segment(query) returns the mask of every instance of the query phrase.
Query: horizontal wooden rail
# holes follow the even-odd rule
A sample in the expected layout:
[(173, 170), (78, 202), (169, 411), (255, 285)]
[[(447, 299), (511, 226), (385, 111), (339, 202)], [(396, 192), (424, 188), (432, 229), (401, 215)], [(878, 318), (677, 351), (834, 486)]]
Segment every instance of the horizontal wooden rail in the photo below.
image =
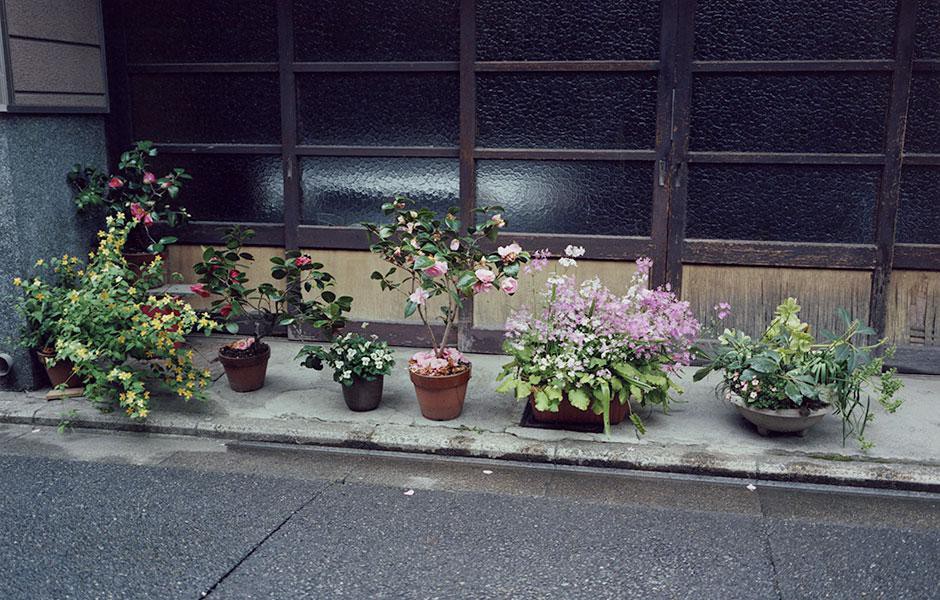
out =
[(840, 244), (720, 240), (698, 239), (688, 239), (683, 242), (682, 263), (689, 264), (787, 267), (807, 267), (833, 269), (873, 269), (876, 263), (876, 247), (872, 244)]

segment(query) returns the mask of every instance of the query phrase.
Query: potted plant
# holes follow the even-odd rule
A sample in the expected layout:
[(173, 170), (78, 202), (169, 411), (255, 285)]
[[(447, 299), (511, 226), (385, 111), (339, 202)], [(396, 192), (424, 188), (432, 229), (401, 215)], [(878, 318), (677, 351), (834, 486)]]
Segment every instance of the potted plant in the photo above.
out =
[[(160, 178), (150, 171), (147, 160), (157, 155), (157, 148), (149, 141), (137, 141), (131, 149), (122, 153), (118, 165), (118, 173), (107, 175), (94, 166), (74, 165), (68, 174), (67, 178), (74, 195), (74, 200), (80, 211), (92, 207), (105, 206), (111, 214), (123, 213), (134, 219), (138, 224), (130, 230), (124, 254), (129, 264), (140, 272), (141, 267), (152, 262), (155, 255), (162, 255), (167, 245), (174, 243), (178, 240), (173, 236), (152, 237), (155, 229), (159, 224), (171, 229), (185, 223), (190, 216), (186, 209), (174, 204), (183, 183), (192, 177), (181, 168), (175, 168)], [(165, 276), (162, 268), (155, 272), (156, 283), (161, 283)]]
[(12, 282), (22, 292), (13, 302), (14, 308), (23, 321), (19, 337), (19, 345), (35, 350), (47, 374), (52, 386), (80, 387), (80, 380), (71, 361), (56, 356), (55, 346), (64, 307), (79, 284), (83, 266), (78, 257), (66, 255), (49, 260), (41, 259), (36, 262), (34, 275), (25, 279), (17, 276)]
[(133, 419), (145, 419), (150, 411), (151, 392), (168, 388), (185, 400), (202, 397), (202, 391), (211, 381), (209, 370), (197, 368), (192, 361), (193, 351), (186, 348), (186, 336), (197, 331), (212, 332), (215, 322), (198, 315), (181, 299), (166, 294), (153, 295), (141, 284), (149, 280), (160, 267), (159, 261), (146, 266), (139, 277), (122, 253), (126, 239), (137, 223), (118, 214), (114, 216), (108, 230), (101, 233), (101, 240), (85, 266), (76, 271), (77, 284), (65, 294), (55, 338), (55, 349), (58, 359), (71, 361), (85, 388), (85, 396), (101, 408), (108, 409), (117, 404)]
[[(579, 282), (571, 270), (577, 267), (576, 258), (584, 253), (584, 248), (569, 246), (558, 264), (567, 271), (561, 274), (556, 271), (548, 280), (533, 309), (523, 308), (512, 313), (506, 323), (507, 337), (503, 350), (513, 359), (500, 371), (498, 392), (513, 394), (531, 403), (535, 420), (565, 424), (582, 423), (602, 424), (608, 434), (611, 425), (629, 416), (638, 433), (645, 432), (643, 421), (634, 409), (638, 406), (660, 404), (664, 412), (668, 412), (671, 390), (681, 391), (671, 377), (679, 367), (690, 363), (692, 344), (700, 328), (687, 303), (679, 301), (671, 291), (646, 288), (651, 261), (643, 257), (637, 261), (637, 270), (625, 295), (614, 294), (596, 278)], [(548, 252), (535, 253), (529, 270), (541, 270), (547, 262)]]
[(875, 355), (875, 350), (883, 346), (886, 340), (867, 345), (861, 337), (873, 335), (875, 331), (850, 318), (844, 308), (838, 311), (846, 327), (840, 335), (825, 333), (823, 341), (817, 341), (810, 331), (810, 326), (799, 319), (800, 307), (795, 298), (789, 298), (776, 308), (775, 316), (759, 338), (754, 339), (737, 330), (727, 329), (719, 336), (715, 354), (699, 351), (708, 363), (693, 376), (697, 382), (714, 370), (721, 371), (722, 380), (718, 387), (727, 400), (765, 436), (769, 431), (802, 433), (831, 412), (842, 420), (843, 445), (849, 436), (855, 436), (863, 450), (872, 446), (864, 437), (865, 427), (875, 418), (870, 409), (872, 395), (891, 414), (903, 403), (894, 397), (903, 385), (894, 369), (884, 370), (884, 356)]
[[(286, 252), (284, 257), (271, 257), (271, 278), (285, 281), (284, 290), (267, 281), (251, 288), (246, 272), (255, 258), (242, 247), (255, 235), (253, 230), (236, 226), (225, 231), (225, 247), (221, 249), (210, 247), (204, 248), (202, 261), (193, 266), (200, 280), (190, 288), (201, 297), (219, 296), (212, 303), (210, 313), (226, 322), (225, 329), (232, 334), (240, 332), (239, 321), (245, 321), (254, 335), (222, 346), (219, 351), (219, 359), (225, 370), (231, 389), (238, 392), (252, 391), (263, 387), (271, 348), (261, 340), (279, 326), (287, 326), (303, 322), (331, 332), (345, 325), (343, 314), (351, 309), (352, 298), (347, 296), (338, 297), (328, 288), (334, 286), (334, 278), (309, 256), (295, 250)], [(319, 298), (305, 298), (304, 294), (310, 294), (315, 286), (319, 292)]]
[[(457, 349), (449, 347), (450, 337), (465, 299), (477, 294), (499, 291), (511, 295), (516, 292), (519, 270), (529, 259), (529, 255), (515, 242), (492, 252), (485, 251), (481, 245), (483, 239), (494, 241), (506, 223), (496, 206), (476, 208), (474, 212), (480, 223), (462, 229), (457, 208), (451, 208), (442, 218), (430, 210), (413, 208), (410, 199), (400, 196), (382, 206), (383, 213), (391, 219), (390, 224), (363, 224), (376, 240), (370, 249), (393, 266), (386, 273), (373, 272), (371, 278), (379, 281), (382, 289), (395, 291), (403, 296), (405, 318), (417, 313), (426, 327), (432, 347), (430, 351), (417, 353), (409, 360), (409, 370), (422, 414), (432, 420), (452, 420), (461, 414), (472, 365)], [(444, 300), (439, 317), (443, 327), (439, 338), (431, 324), (435, 320), (427, 303), (438, 296)]]
[(333, 369), (333, 379), (342, 385), (344, 401), (349, 409), (357, 412), (374, 410), (378, 406), (381, 400), (385, 374), (389, 375), (394, 364), (393, 354), (386, 341), (379, 341), (375, 335), (368, 338), (356, 333), (348, 333), (336, 338), (329, 347), (305, 345), (295, 358), (303, 358), (303, 366), (317, 370), (323, 369), (324, 362)]

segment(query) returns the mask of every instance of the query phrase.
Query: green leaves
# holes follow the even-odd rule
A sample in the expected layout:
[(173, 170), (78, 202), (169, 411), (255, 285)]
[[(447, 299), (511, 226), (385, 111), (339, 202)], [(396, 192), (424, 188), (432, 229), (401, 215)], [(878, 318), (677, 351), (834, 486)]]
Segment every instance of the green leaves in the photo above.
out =
[(568, 391), (568, 400), (572, 405), (581, 410), (587, 410), (590, 404), (590, 398), (586, 392), (580, 388), (575, 388)]
[(416, 303), (408, 299), (405, 304), (404, 313), (404, 317), (407, 318), (411, 317), (416, 311), (418, 307)]

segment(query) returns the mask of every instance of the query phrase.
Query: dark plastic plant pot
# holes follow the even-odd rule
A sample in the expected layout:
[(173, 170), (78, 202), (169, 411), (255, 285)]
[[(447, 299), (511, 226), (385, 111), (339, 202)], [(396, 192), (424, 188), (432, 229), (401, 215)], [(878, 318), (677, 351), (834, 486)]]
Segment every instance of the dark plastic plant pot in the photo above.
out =
[[(532, 418), (537, 422), (559, 425), (569, 424), (574, 425), (595, 425), (603, 427), (603, 414), (595, 414), (592, 409), (581, 410), (571, 405), (566, 396), (562, 399), (557, 412), (537, 410), (534, 395), (529, 398), (531, 408)], [(629, 403), (620, 404), (619, 399), (615, 397), (611, 399), (610, 410), (610, 425), (620, 424), (630, 413)]]
[(467, 370), (453, 375), (443, 376), (426, 376), (409, 371), (411, 379), (414, 385), (421, 413), (426, 419), (439, 421), (455, 419), (461, 414), (471, 373), (470, 365), (468, 365)]
[(51, 363), (55, 355), (54, 351), (48, 350), (42, 350), (37, 352), (38, 356), (44, 367), (52, 387), (56, 387), (62, 384), (66, 384), (66, 387), (84, 387), (78, 375), (73, 372), (74, 364), (69, 360), (59, 360), (53, 366)]
[(342, 387), (344, 400), (348, 408), (353, 411), (360, 412), (375, 410), (379, 405), (382, 397), (384, 380), (384, 376), (379, 376), (371, 381), (361, 378), (355, 378), (350, 386), (343, 385)]
[(223, 366), (231, 389), (237, 392), (247, 392), (254, 391), (264, 386), (268, 361), (270, 357), (270, 346), (264, 344), (264, 350), (257, 354), (245, 357), (236, 357), (226, 356), (220, 350), (219, 359)]
[(730, 401), (742, 416), (756, 427), (758, 433), (763, 436), (767, 436), (771, 432), (795, 434), (803, 438), (806, 431), (824, 418), (831, 410), (827, 408), (823, 408), (809, 411), (805, 413), (797, 409), (780, 409), (776, 410), (752, 408), (739, 399), (735, 398)]

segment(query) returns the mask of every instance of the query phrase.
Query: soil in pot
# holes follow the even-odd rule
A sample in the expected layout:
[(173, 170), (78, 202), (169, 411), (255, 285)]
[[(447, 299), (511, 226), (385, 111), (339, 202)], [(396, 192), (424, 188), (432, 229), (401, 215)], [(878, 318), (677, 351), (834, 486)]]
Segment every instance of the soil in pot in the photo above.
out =
[[(603, 414), (595, 414), (592, 409), (581, 410), (571, 405), (566, 396), (560, 403), (558, 412), (537, 410), (533, 395), (529, 399), (532, 417), (536, 422), (560, 425), (568, 424), (577, 425), (595, 425), (603, 427)], [(615, 396), (611, 401), (610, 410), (610, 425), (620, 424), (630, 413), (629, 403), (621, 404)]]
[(422, 375), (409, 370), (411, 380), (414, 385), (420, 409), (423, 416), (430, 420), (451, 420), (456, 418), (461, 414), (471, 373), (471, 368), (468, 364), (465, 370), (452, 375), (440, 376), (434, 376)]
[(384, 380), (382, 375), (371, 381), (361, 378), (355, 378), (350, 386), (342, 385), (344, 400), (348, 408), (353, 411), (360, 412), (368, 411), (376, 409), (380, 403), (382, 395)]
[(797, 409), (782, 409), (774, 410), (748, 407), (742, 400), (734, 399), (730, 401), (742, 416), (755, 426), (760, 435), (767, 436), (771, 432), (796, 434), (801, 437), (805, 435), (806, 431), (817, 423), (831, 411), (825, 407), (811, 410), (804, 412)]
[(50, 349), (45, 349), (37, 353), (44, 367), (52, 387), (54, 388), (61, 384), (66, 384), (66, 387), (84, 387), (78, 375), (73, 372), (74, 364), (69, 360), (59, 360), (53, 366), (51, 362), (55, 355), (54, 351)]
[(262, 342), (257, 342), (242, 351), (226, 345), (219, 349), (219, 358), (224, 368), (231, 390), (238, 392), (250, 392), (261, 388), (264, 384), (268, 361), (270, 357), (270, 346)]

